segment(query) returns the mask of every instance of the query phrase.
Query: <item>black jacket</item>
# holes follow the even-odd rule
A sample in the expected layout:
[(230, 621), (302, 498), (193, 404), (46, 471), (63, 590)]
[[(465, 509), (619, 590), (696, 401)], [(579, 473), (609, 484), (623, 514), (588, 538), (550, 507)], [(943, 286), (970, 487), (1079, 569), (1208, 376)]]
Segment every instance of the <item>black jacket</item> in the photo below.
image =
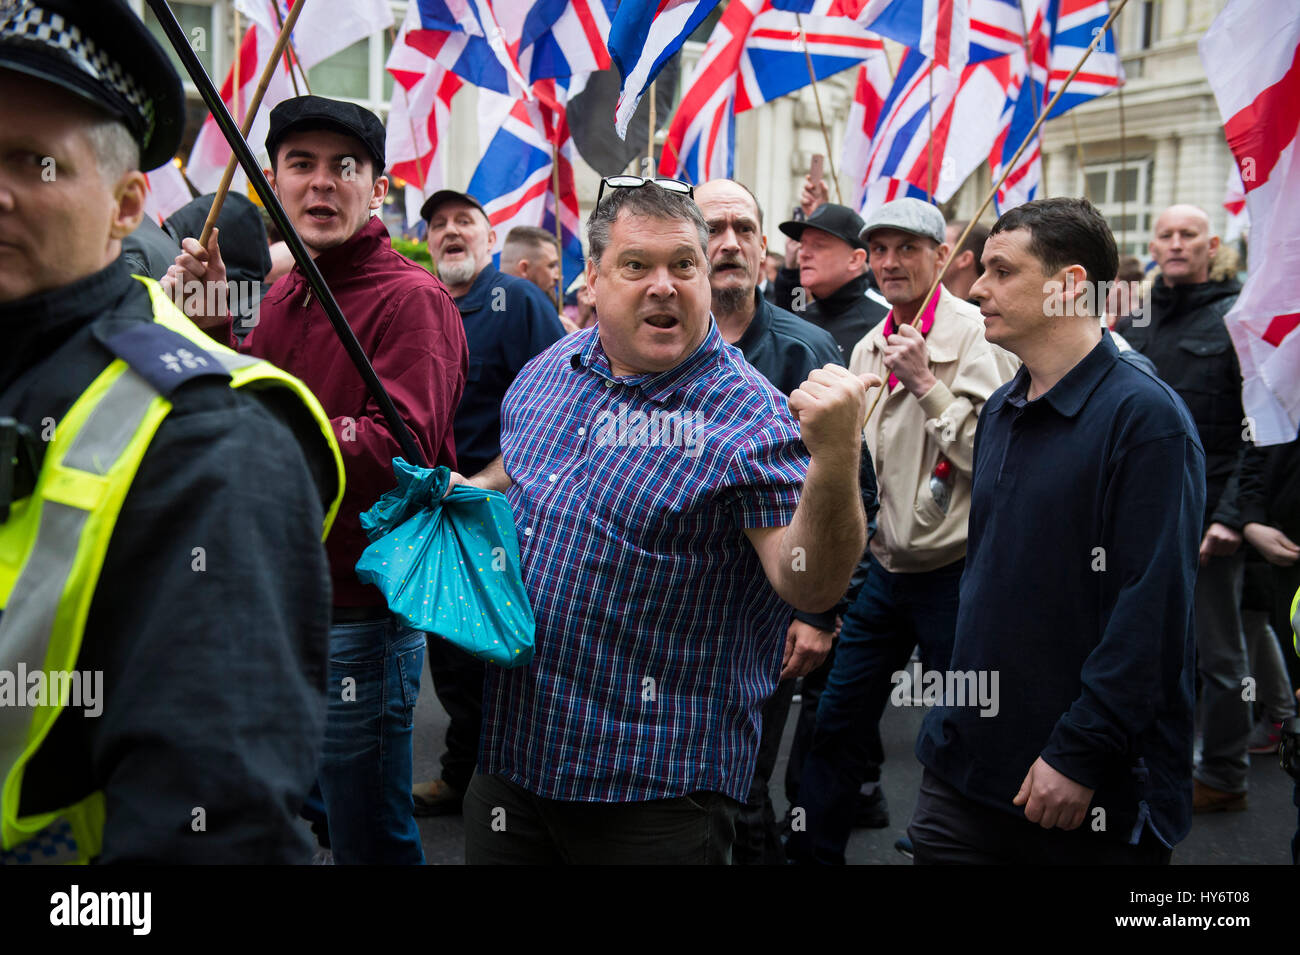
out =
[(869, 272), (847, 283), (825, 298), (813, 300), (810, 296), (804, 309), (797, 309), (796, 290), (799, 286), (799, 273), (797, 269), (782, 269), (775, 280), (776, 288), (775, 304), (802, 317), (829, 332), (841, 349), (844, 364), (848, 365), (855, 345), (888, 314), (889, 308), (875, 288)]
[[(787, 397), (806, 380), (812, 371), (828, 364), (846, 364), (834, 339), (824, 330), (775, 305), (756, 293), (757, 306), (754, 318), (736, 344), (746, 359)], [(874, 521), (879, 508), (875, 470), (864, 441), (860, 453), (860, 494), (868, 520), (868, 539), (874, 528)], [(794, 618), (823, 630), (833, 630), (836, 616), (843, 613), (849, 604), (843, 599), (834, 608), (820, 613), (794, 612)], [(857, 593), (852, 585), (849, 593)]]
[(1252, 444), (1242, 405), (1242, 379), (1237, 357), (1224, 321), (1242, 287), (1234, 280), (1168, 287), (1158, 278), (1152, 289), (1146, 314), (1136, 322), (1131, 316), (1122, 320), (1116, 328), (1134, 349), (1151, 360), (1161, 378), (1179, 394), (1192, 414), (1205, 450), (1207, 487), (1205, 525), (1216, 521), (1239, 531), (1244, 525), (1238, 501), (1243, 473), (1254, 475), (1263, 459)]
[[(25, 773), (21, 812), (56, 810), (101, 789), (107, 800), (102, 862), (283, 863), (309, 861), (310, 849), (297, 813), (317, 773), (326, 713), (330, 580), (320, 530), (326, 503), (334, 497), (333, 463), (319, 430), (300, 402), (277, 395), (282, 389), (235, 391), (222, 376), (187, 379), (168, 393), (173, 406), (149, 446), (121, 510), (91, 604), (77, 670), (102, 672), (102, 711), (97, 717), (75, 707), (64, 710)], [(121, 330), (152, 321), (149, 297), (123, 257), (101, 271), (59, 290), (0, 305), (0, 415), (13, 416), (40, 435), (44, 418), (60, 421), (73, 402), (114, 357), (104, 343)], [(203, 565), (196, 564), (196, 547), (204, 548)]]

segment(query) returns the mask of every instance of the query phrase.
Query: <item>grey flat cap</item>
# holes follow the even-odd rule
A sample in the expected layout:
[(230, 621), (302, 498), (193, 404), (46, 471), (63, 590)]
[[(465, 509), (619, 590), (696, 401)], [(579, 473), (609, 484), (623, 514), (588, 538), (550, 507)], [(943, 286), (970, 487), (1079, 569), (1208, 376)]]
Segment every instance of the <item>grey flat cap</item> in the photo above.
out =
[(859, 235), (864, 243), (875, 229), (894, 229), (930, 238), (940, 244), (944, 243), (946, 223), (943, 215), (938, 208), (918, 198), (908, 197), (894, 200), (883, 205), (870, 216)]

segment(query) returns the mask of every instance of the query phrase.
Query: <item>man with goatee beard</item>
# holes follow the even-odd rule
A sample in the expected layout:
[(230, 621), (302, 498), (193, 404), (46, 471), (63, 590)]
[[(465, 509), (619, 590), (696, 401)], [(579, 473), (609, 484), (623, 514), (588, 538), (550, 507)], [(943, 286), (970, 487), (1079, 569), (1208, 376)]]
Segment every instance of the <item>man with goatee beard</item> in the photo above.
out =
[[(472, 195), (442, 189), (427, 199), (420, 213), (428, 225), (427, 244), (440, 278), (460, 311), (469, 350), (469, 368), (465, 389), (453, 424), (458, 466), (461, 473), (476, 474), (500, 454), (500, 409), (505, 393), (525, 363), (565, 335), (554, 306), (545, 293), (529, 280), (500, 272), (491, 261), (496, 235), (482, 206)], [(416, 816), (460, 813), (461, 800), (477, 760), (484, 664), (443, 641), (431, 641), (427, 653), (436, 692), (450, 719), (439, 779), (416, 784), (413, 792)]]

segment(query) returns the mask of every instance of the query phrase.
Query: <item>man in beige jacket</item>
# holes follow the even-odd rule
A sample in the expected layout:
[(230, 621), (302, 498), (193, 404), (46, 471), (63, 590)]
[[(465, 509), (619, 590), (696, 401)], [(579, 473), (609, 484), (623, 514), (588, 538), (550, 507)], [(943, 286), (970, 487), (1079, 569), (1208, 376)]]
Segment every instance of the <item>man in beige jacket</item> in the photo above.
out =
[[(914, 694), (932, 704), (941, 701), (922, 696), (923, 687), (941, 686), (953, 645), (960, 578), (964, 566), (974, 438), (980, 410), (991, 393), (1013, 376), (1018, 363), (1012, 355), (986, 342), (979, 310), (940, 288), (927, 304), (925, 296), (943, 270), (949, 254), (943, 216), (935, 207), (914, 198), (886, 203), (868, 219), (861, 233), (876, 281), (892, 308), (890, 315), (855, 346), (849, 368), (856, 373), (873, 371), (886, 380), (887, 393), (876, 402), (865, 424), (864, 435), (878, 474), (880, 512), (866, 555), (863, 581), (844, 620), (833, 667), (819, 706), (812, 748), (806, 759), (800, 789), (805, 830), (791, 833), (789, 856), (803, 862), (842, 863), (859, 791), (882, 803), (880, 765), (884, 758), (877, 724), (887, 701), (911, 706)], [(913, 647), (919, 645), (925, 674), (906, 666)]]

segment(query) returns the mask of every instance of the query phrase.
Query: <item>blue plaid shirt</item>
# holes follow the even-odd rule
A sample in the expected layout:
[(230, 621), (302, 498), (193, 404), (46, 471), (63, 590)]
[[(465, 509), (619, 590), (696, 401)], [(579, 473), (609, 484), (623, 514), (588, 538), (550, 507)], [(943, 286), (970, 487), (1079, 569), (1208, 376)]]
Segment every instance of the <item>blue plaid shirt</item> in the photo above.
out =
[(784, 398), (725, 341), (712, 322), (705, 340), (682, 364), (662, 373), (616, 379), (594, 328), (566, 337), (526, 365), (508, 392), (503, 406), (501, 442), (520, 543), (523, 577), (537, 622), (536, 654), (529, 667), (509, 671), (489, 666), (479, 771), (505, 776), (539, 796), (559, 800), (617, 802), (668, 798), (702, 790), (719, 791), (743, 802), (750, 785), (760, 734), (760, 706), (775, 688), (790, 609), (774, 592), (743, 529), (790, 524), (810, 460)]

